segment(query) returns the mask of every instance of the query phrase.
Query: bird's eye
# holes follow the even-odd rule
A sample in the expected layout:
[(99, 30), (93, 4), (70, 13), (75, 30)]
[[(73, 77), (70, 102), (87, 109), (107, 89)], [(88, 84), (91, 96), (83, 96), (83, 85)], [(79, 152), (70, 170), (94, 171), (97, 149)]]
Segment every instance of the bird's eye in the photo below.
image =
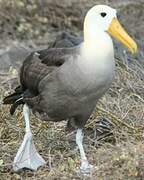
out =
[(100, 13), (101, 16), (104, 17), (107, 15), (105, 12)]

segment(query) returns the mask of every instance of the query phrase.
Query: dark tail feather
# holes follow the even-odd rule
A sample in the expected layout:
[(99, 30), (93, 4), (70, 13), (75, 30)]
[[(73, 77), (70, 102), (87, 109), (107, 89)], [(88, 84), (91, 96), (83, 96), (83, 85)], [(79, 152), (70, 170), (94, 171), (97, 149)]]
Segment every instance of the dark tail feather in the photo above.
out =
[(16, 101), (23, 96), (21, 95), (23, 94), (12, 93), (14, 94), (12, 94), (8, 96), (3, 99), (3, 104), (12, 104), (16, 102), (14, 101)]
[(16, 109), (19, 105), (24, 104), (23, 99), (24, 98), (21, 98), (19, 99), (13, 103), (10, 109), (10, 114), (13, 115)]
[(23, 99), (23, 92), (20, 86), (16, 88), (14, 93), (8, 96), (3, 99), (3, 104), (12, 104), (10, 110), (10, 114), (13, 115), (16, 109), (20, 104), (24, 104)]
[(3, 99), (3, 104), (12, 104), (20, 98), (22, 97), (23, 92), (21, 86), (17, 86), (19, 87), (16, 87), (15, 92), (12, 94), (8, 96)]

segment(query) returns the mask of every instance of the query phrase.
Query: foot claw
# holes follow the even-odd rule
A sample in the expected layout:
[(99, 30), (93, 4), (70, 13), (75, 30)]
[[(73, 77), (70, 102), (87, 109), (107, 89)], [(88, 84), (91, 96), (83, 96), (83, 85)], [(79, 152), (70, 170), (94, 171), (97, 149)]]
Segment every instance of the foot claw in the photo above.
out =
[(80, 168), (81, 173), (86, 174), (90, 174), (93, 168), (93, 165), (92, 165), (88, 163), (84, 163), (86, 164), (82, 164)]
[(33, 170), (37, 170), (38, 167), (43, 166), (46, 162), (44, 160), (38, 153), (33, 142), (32, 136), (31, 132), (27, 132), (24, 137), (24, 139), (18, 151), (13, 163), (13, 167), (14, 171), (17, 171), (23, 168), (27, 168)]
[(82, 162), (80, 167), (77, 171), (78, 174), (88, 175), (91, 174), (91, 173), (93, 169), (93, 165), (89, 164), (89, 162), (85, 161), (83, 162)]

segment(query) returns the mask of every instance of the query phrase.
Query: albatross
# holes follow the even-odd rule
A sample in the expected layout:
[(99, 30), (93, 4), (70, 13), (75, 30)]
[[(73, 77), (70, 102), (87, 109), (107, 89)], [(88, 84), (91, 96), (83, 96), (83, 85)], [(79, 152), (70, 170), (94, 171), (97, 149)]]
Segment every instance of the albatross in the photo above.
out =
[(84, 173), (89, 173), (93, 167), (88, 161), (83, 146), (83, 129), (86, 123), (93, 111), (98, 101), (109, 88), (114, 79), (115, 71), (114, 49), (111, 35), (123, 44), (133, 53), (137, 53), (137, 44), (127, 33), (118, 21), (116, 10), (106, 5), (96, 5), (89, 10), (86, 15), (84, 20), (83, 35), (83, 42), (73, 47), (67, 48), (53, 48), (36, 51), (31, 53), (25, 60), (20, 70), (20, 86), (16, 88), (14, 93), (4, 98), (4, 104), (11, 104), (10, 113), (13, 114), (19, 105), (23, 103), (23, 113), (26, 125), (26, 133), (23, 141), (17, 153), (13, 163), (13, 167), (16, 171), (24, 167), (35, 170), (40, 166), (44, 165), (45, 163), (44, 159), (38, 154), (33, 141), (30, 127), (29, 116), (30, 110), (41, 119), (47, 121), (59, 121), (66, 120), (69, 128), (76, 129), (76, 143), (80, 152), (80, 161), (81, 159), (80, 171)]

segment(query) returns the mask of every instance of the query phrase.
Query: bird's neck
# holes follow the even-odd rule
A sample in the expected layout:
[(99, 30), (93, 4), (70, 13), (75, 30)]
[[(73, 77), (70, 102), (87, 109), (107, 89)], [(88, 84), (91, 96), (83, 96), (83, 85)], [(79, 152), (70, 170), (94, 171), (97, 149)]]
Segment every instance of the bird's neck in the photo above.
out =
[(98, 59), (104, 57), (102, 58), (109, 56), (109, 55), (114, 56), (113, 47), (112, 39), (111, 38), (106, 32), (102, 32), (97, 30), (98, 31), (93, 32), (86, 30), (84, 30), (84, 41), (82, 47), (82, 53), (86, 58), (88, 55), (88, 59), (90, 57), (94, 57)]

